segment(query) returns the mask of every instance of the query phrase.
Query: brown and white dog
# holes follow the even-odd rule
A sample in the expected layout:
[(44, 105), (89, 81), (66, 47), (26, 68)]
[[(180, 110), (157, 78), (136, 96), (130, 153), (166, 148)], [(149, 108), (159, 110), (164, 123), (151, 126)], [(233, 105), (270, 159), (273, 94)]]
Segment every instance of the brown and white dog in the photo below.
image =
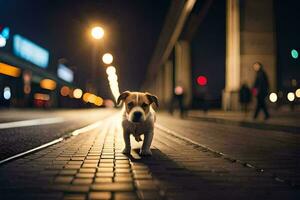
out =
[(140, 155), (144, 156), (148, 156), (152, 155), (150, 148), (152, 142), (153, 136), (154, 125), (156, 118), (154, 109), (151, 107), (153, 102), (158, 108), (158, 101), (157, 97), (149, 93), (134, 92), (126, 91), (119, 96), (117, 102), (118, 106), (122, 100), (124, 103), (124, 107), (122, 123), (125, 146), (123, 153), (130, 154), (131, 149), (130, 136), (131, 133), (135, 138), (137, 142), (142, 141), (141, 135), (144, 135), (144, 140), (140, 151)]

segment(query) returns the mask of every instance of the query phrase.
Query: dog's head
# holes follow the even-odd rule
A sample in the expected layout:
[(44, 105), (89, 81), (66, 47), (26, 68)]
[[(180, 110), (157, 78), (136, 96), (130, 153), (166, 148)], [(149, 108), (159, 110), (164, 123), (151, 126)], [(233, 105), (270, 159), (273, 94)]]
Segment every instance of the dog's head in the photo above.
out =
[(149, 115), (150, 109), (151, 104), (154, 103), (158, 108), (158, 101), (157, 97), (151, 94), (146, 92), (147, 93), (135, 92), (125, 91), (119, 96), (117, 100), (117, 102), (118, 106), (122, 100), (124, 102), (128, 120), (136, 123), (145, 121)]

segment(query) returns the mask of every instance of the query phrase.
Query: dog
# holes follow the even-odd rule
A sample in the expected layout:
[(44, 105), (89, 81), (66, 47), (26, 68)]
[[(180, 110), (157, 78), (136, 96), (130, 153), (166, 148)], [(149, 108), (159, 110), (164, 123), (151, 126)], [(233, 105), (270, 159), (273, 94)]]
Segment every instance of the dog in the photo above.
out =
[(143, 141), (142, 140), (140, 135), (144, 135), (144, 140), (142, 146), (140, 150), (140, 155), (145, 156), (151, 156), (152, 154), (150, 148), (152, 141), (154, 132), (154, 124), (156, 120), (155, 112), (152, 106), (154, 103), (157, 108), (158, 106), (158, 98), (150, 93), (135, 92), (125, 91), (118, 97), (117, 101), (117, 105), (124, 101), (124, 108), (122, 118), (123, 136), (125, 144), (125, 147), (123, 151), (124, 154), (130, 154), (131, 150), (130, 137), (130, 133), (134, 136), (137, 142)]

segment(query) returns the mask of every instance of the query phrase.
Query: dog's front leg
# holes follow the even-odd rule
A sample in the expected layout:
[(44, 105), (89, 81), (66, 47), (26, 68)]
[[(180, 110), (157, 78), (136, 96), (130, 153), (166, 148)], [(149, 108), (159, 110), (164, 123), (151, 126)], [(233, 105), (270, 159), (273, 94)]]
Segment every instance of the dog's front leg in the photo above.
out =
[(128, 131), (124, 130), (123, 131), (123, 136), (125, 144), (125, 147), (123, 151), (121, 151), (125, 154), (130, 154), (131, 150), (130, 137), (130, 133)]
[(151, 156), (152, 154), (151, 149), (150, 151), (151, 142), (152, 144), (153, 134), (153, 130), (150, 130), (150, 131), (144, 134), (144, 140), (140, 153), (143, 156)]

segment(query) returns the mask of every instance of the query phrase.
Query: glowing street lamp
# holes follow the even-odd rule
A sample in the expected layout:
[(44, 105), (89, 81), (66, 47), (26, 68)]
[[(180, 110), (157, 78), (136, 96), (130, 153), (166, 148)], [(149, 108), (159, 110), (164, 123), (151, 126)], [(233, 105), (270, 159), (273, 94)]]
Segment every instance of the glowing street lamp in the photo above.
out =
[(102, 57), (102, 61), (106, 64), (111, 64), (113, 62), (113, 58), (112, 54), (108, 53), (105, 53)]
[(92, 27), (91, 34), (93, 38), (98, 40), (102, 38), (103, 38), (104, 34), (104, 29), (101, 27), (97, 26), (93, 28)]

